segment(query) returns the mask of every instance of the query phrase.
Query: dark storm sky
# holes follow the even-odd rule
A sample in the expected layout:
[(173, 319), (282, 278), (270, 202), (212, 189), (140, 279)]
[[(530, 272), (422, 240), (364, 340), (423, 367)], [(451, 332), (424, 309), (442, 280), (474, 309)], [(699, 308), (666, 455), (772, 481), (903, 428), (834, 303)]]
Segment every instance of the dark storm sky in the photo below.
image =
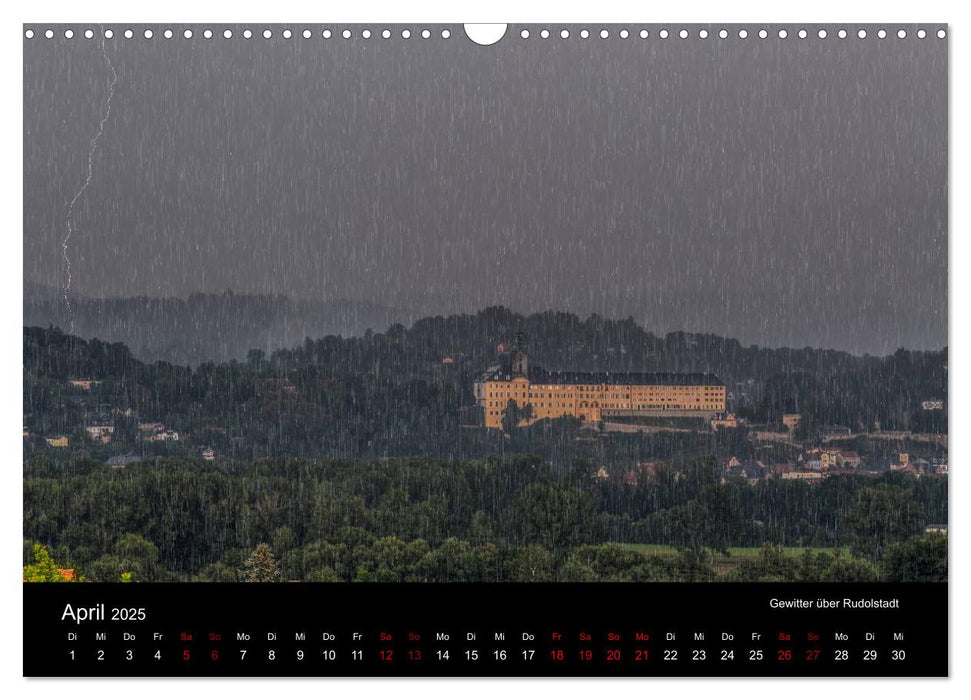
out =
[[(899, 347), (938, 348), (947, 343), (947, 53), (946, 40), (906, 38), (835, 39), (775, 38), (688, 39), (632, 38), (560, 38), (522, 40), (516, 26), (494, 47), (478, 47), (454, 27), (451, 39), (380, 39), (320, 38), (270, 39), (215, 38), (171, 39), (123, 39), (118, 28), (107, 49), (119, 75), (111, 115), (94, 158), (94, 180), (77, 206), (72, 249), (76, 294), (186, 296), (194, 291), (274, 292), (299, 298), (367, 300), (435, 315), (502, 304), (521, 311), (554, 309), (634, 318), (657, 333), (680, 329), (716, 333), (763, 345), (822, 346), (882, 354)], [(61, 287), (66, 273), (61, 253), (66, 204), (84, 181), (89, 143), (97, 128), (110, 77), (97, 40), (25, 40), (25, 281)]]

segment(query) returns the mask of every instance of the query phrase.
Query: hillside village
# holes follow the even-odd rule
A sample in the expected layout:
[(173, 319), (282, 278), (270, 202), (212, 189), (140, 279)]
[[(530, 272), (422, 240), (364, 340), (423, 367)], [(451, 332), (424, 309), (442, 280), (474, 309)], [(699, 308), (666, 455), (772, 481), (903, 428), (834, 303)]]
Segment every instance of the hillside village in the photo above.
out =
[[(817, 441), (798, 439), (797, 430), (801, 423), (801, 414), (783, 414), (777, 424), (787, 430), (771, 430), (773, 426), (753, 424), (730, 413), (723, 413), (711, 419), (704, 428), (684, 428), (604, 422), (595, 429), (605, 435), (615, 432), (648, 434), (667, 431), (705, 433), (742, 433), (756, 454), (766, 448), (781, 448), (785, 458), (774, 457), (738, 456), (730, 452), (716, 455), (724, 483), (732, 479), (742, 479), (751, 484), (767, 479), (799, 480), (812, 484), (831, 477), (851, 474), (875, 476), (891, 471), (918, 477), (936, 478), (948, 475), (947, 435), (914, 433), (907, 431), (855, 433), (842, 426), (825, 426), (815, 437)], [(160, 451), (153, 448), (179, 446), (174, 453), (192, 456), (207, 462), (215, 461), (217, 456), (210, 444), (212, 434), (225, 435), (226, 429), (221, 426), (208, 426), (200, 441), (190, 432), (173, 429), (160, 420), (142, 419), (131, 407), (86, 415), (82, 439), (76, 430), (73, 444), (71, 436), (64, 434), (44, 436), (44, 446), (54, 450), (99, 448), (99, 453), (121, 446), (125, 451), (110, 455), (104, 461), (109, 467), (122, 468), (132, 463), (172, 454), (171, 450)], [(663, 461), (636, 461), (627, 466), (599, 467), (597, 479), (617, 479), (632, 486), (668, 464)], [(261, 383), (265, 391), (297, 397), (297, 387), (288, 378), (272, 378)], [(88, 379), (70, 379), (65, 387), (75, 392), (90, 392), (99, 382)], [(861, 443), (871, 445), (884, 443), (884, 450), (870, 450), (865, 456), (854, 450), (833, 445)], [(903, 444), (915, 447), (915, 455), (908, 452), (887, 453), (887, 447)], [(127, 430), (128, 439), (116, 440), (116, 427), (121, 432)], [(24, 438), (36, 438), (25, 425)], [(240, 444), (245, 441), (237, 438), (230, 441)]]
[[(661, 340), (630, 323), (543, 315), (524, 317), (492, 308), (474, 316), (422, 319), (409, 330), (399, 326), (358, 338), (326, 337), (286, 351), (250, 351), (245, 362), (205, 363), (195, 368), (138, 361), (123, 344), (74, 338), (56, 329), (24, 328), (24, 456), (47, 456), (56, 460), (79, 454), (119, 468), (138, 461), (177, 458), (215, 464), (280, 456), (370, 457), (420, 455), (465, 459), (503, 452), (540, 454), (564, 466), (578, 457), (596, 463), (602, 478), (636, 482), (657, 463), (677, 471), (697, 457), (717, 457), (724, 480), (801, 480), (811, 484), (840, 474), (875, 475), (895, 471), (924, 479), (947, 475), (946, 352), (899, 352), (886, 358), (858, 357), (832, 351), (747, 349), (717, 337), (672, 334)], [(599, 410), (593, 387), (577, 386), (575, 416), (564, 415), (558, 393), (538, 385), (536, 418), (508, 424), (505, 407), (474, 389), (484, 368), (513, 351), (518, 327), (533, 328), (531, 352), (555, 367), (603, 366), (616, 375), (647, 365), (664, 370), (655, 377), (712, 377), (720, 385), (665, 389), (680, 403), (695, 389), (698, 411), (641, 416), (617, 393), (604, 393)], [(656, 401), (663, 395), (649, 386), (642, 388), (643, 401)], [(572, 340), (556, 338), (566, 327)], [(594, 375), (572, 372), (577, 381)]]

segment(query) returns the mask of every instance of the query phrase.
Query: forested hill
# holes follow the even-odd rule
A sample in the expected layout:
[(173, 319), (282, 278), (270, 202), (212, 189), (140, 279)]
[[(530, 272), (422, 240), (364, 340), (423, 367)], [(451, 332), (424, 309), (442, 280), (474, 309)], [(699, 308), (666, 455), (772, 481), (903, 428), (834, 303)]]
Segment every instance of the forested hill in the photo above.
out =
[(502, 308), (490, 308), (473, 315), (428, 318), (357, 337), (328, 336), (268, 355), (254, 349), (243, 362), (203, 363), (194, 368), (165, 362), (147, 363), (137, 360), (125, 345), (72, 337), (55, 328), (24, 328), (24, 411), (37, 431), (67, 431), (81, 419), (82, 406), (72, 402), (65, 382), (73, 377), (99, 380), (103, 383), (82, 397), (84, 405), (136, 410), (141, 419), (161, 420), (184, 431), (197, 431), (200, 425), (223, 426), (251, 435), (272, 432), (284, 441), (307, 439), (321, 431), (342, 445), (334, 453), (380, 452), (382, 445), (453, 439), (462, 424), (474, 423), (472, 385), (474, 377), (497, 359), (499, 347), (524, 333), (531, 362), (555, 369), (715, 372), (729, 387), (732, 409), (754, 421), (778, 421), (782, 412), (801, 411), (809, 425), (831, 425), (946, 432), (947, 410), (922, 411), (921, 400), (946, 400), (947, 351), (919, 352), (900, 350), (889, 357), (859, 357), (831, 350), (743, 347), (736, 341), (715, 336), (677, 333), (657, 338), (630, 320), (582, 319), (562, 312), (522, 316)]
[[(242, 359), (250, 348), (275, 348), (292, 346), (307, 337), (321, 337), (328, 334), (361, 335), (369, 328), (386, 328), (395, 322), (410, 322), (414, 317), (411, 312), (368, 303), (344, 300), (312, 301), (294, 300), (281, 295), (236, 294), (228, 291), (221, 294), (194, 294), (186, 298), (127, 297), (106, 299), (79, 297), (72, 299), (75, 327), (81, 337), (96, 337), (125, 343), (139, 359), (148, 361), (163, 360), (180, 364)], [(24, 321), (26, 325), (67, 327), (70, 321), (60, 291), (39, 285), (24, 285)]]

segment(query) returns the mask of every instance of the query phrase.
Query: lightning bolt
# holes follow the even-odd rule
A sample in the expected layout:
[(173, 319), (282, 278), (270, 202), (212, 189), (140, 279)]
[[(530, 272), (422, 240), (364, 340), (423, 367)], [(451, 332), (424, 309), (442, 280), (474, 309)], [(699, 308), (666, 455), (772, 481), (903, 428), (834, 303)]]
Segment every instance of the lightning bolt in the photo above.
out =
[(67, 308), (70, 320), (70, 333), (73, 335), (75, 329), (74, 314), (70, 298), (72, 281), (71, 261), (69, 253), (70, 241), (74, 232), (72, 221), (75, 206), (84, 194), (93, 179), (93, 161), (99, 141), (104, 131), (105, 125), (110, 116), (111, 108), (111, 101), (114, 94), (118, 76), (107, 52), (103, 29), (101, 35), (101, 44), (102, 56), (111, 73), (108, 95), (105, 102), (102, 116), (97, 131), (90, 142), (88, 153), (86, 177), (82, 185), (67, 205), (65, 221), (66, 233), (62, 243), (62, 251), (66, 266), (66, 279), (64, 289), (64, 301)]

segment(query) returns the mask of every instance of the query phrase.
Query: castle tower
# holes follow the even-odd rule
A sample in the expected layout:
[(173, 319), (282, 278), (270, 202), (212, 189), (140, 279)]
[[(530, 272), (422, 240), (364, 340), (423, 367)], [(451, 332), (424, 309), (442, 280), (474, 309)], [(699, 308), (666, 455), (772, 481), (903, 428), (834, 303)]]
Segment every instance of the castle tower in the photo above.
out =
[(511, 357), (512, 365), (512, 374), (515, 376), (528, 376), (528, 364), (524, 336), (523, 332), (517, 332), (513, 350)]

